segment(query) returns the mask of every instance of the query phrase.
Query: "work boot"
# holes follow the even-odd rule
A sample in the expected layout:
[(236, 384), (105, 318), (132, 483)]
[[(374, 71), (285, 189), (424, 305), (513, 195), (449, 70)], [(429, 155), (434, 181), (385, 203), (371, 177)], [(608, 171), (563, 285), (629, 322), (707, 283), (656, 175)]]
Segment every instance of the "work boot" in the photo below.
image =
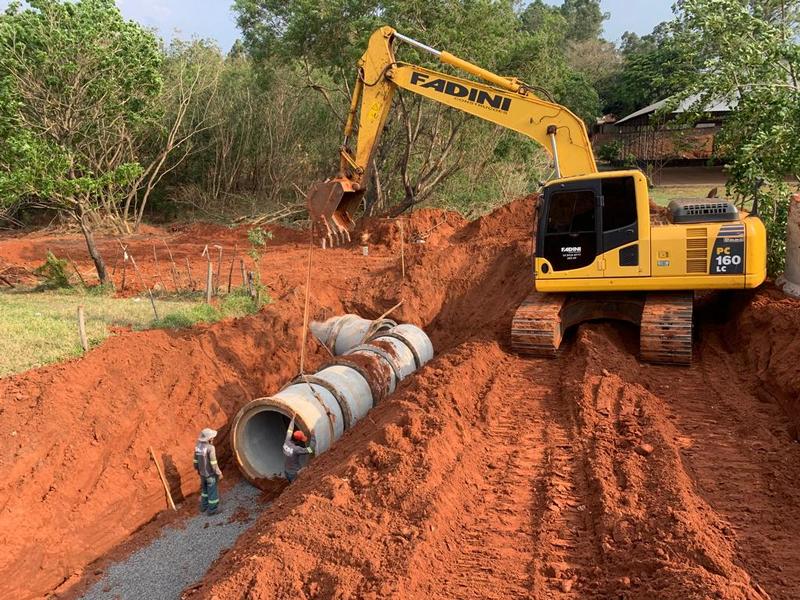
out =
[(218, 508), (214, 508), (216, 509), (211, 509), (207, 511), (207, 514), (208, 516), (212, 516), (220, 513), (222, 509)]

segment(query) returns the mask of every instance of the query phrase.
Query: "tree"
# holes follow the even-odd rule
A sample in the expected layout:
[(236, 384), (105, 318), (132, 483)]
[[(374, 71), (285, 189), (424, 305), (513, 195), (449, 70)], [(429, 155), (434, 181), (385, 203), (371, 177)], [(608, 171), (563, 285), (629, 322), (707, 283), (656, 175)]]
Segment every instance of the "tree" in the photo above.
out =
[(634, 33), (627, 32), (622, 36), (621, 51), (622, 61), (621, 70), (598, 84), (601, 88), (604, 102), (604, 111), (623, 116), (682, 91), (688, 84), (687, 75), (696, 69), (697, 56), (683, 52), (677, 47), (670, 23), (660, 23), (651, 33), (641, 37)]
[(162, 76), (166, 83), (155, 101), (158, 111), (153, 113), (151, 120), (145, 124), (141, 135), (134, 142), (134, 153), (142, 164), (141, 172), (131, 184), (120, 212), (115, 211), (126, 232), (130, 232), (128, 220), (133, 219), (133, 229), (137, 230), (141, 224), (148, 201), (154, 190), (168, 174), (177, 168), (190, 156), (198, 150), (197, 137), (220, 122), (211, 112), (223, 66), (223, 58), (216, 44), (203, 40), (184, 41), (174, 40), (165, 52), (162, 67)]
[(0, 203), (22, 198), (42, 206), (52, 207), (73, 219), (80, 227), (102, 284), (106, 281), (105, 265), (93, 238), (92, 228), (101, 218), (100, 211), (110, 213), (143, 171), (133, 151), (141, 127), (154, 117), (154, 99), (161, 93), (160, 52), (154, 35), (131, 21), (125, 21), (112, 0), (80, 0), (74, 3), (56, 0), (28, 0), (29, 9), (14, 1), (0, 18), (0, 128), (7, 141), (0, 153)]
[(568, 24), (567, 39), (579, 42), (601, 38), (603, 23), (611, 15), (602, 11), (599, 0), (565, 0), (559, 10)]
[[(507, 72), (526, 33), (520, 29), (513, 1), (477, 2), (470, 0), (452, 0), (420, 3), (413, 0), (297, 0), (287, 2), (275, 0), (236, 0), (234, 6), (245, 44), (252, 56), (270, 70), (280, 61), (297, 61), (308, 66), (307, 87), (326, 94), (332, 112), (342, 115), (346, 112), (356, 64), (374, 30), (387, 22), (405, 33), (424, 32), (424, 43), (455, 53), (492, 70)], [(477, 130), (463, 128), (465, 116), (459, 112), (446, 110), (417, 96), (398, 94), (395, 107), (383, 135), (383, 144), (371, 170), (380, 184), (371, 186), (388, 194), (403, 195), (402, 207), (411, 206), (431, 196), (439, 186), (462, 170), (471, 159), (470, 145), (461, 143), (462, 136)], [(440, 69), (445, 68), (434, 57), (407, 46), (397, 48), (403, 60)], [(318, 83), (320, 77), (334, 83), (329, 87)], [(336, 156), (335, 140), (331, 141), (330, 156)], [(492, 127), (482, 125), (484, 133)]]
[(729, 191), (738, 196), (742, 202), (753, 198), (762, 180), (769, 185), (769, 193), (760, 195), (762, 216), (767, 226), (769, 238), (769, 269), (772, 274), (782, 271), (785, 254), (785, 231), (788, 203), (787, 176), (797, 179), (800, 172), (800, 19), (800, 8), (796, 2), (776, 0), (680, 0), (677, 5), (677, 18), (672, 27), (677, 50), (685, 56), (700, 57), (679, 98), (689, 98), (697, 94), (693, 112), (700, 115), (709, 102), (723, 98), (737, 104), (718, 139), (721, 153), (729, 158)]

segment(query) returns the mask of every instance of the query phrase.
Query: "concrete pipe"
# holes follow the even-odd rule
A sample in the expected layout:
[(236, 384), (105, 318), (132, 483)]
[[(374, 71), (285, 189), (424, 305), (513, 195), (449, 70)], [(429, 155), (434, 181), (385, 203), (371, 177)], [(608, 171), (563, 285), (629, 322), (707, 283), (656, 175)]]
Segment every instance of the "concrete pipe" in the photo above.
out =
[(368, 343), (356, 347), (352, 352), (373, 353), (386, 363), (391, 369), (394, 376), (395, 385), (413, 373), (417, 368), (416, 361), (413, 353), (409, 347), (402, 341), (396, 338), (383, 335), (371, 339)]
[(245, 405), (234, 418), (231, 437), (235, 457), (243, 473), (252, 481), (278, 476), (283, 473), (284, 459), (282, 448), (291, 416), (295, 415), (296, 427), (308, 435), (316, 452), (321, 453), (327, 451), (346, 429), (365, 416), (372, 407), (372, 394), (369, 384), (358, 371), (344, 365), (332, 365), (315, 374), (296, 381), (273, 396), (254, 400)]
[(334, 355), (341, 355), (364, 342), (371, 336), (381, 331), (387, 330), (397, 325), (394, 321), (388, 319), (372, 320), (365, 319), (355, 314), (348, 314), (343, 316), (333, 317), (323, 322), (313, 321), (309, 326), (312, 333), (320, 342), (329, 348)]
[(382, 337), (390, 337), (395, 338), (403, 342), (413, 354), (415, 360), (416, 368), (420, 368), (432, 359), (434, 355), (433, 345), (427, 334), (420, 328), (414, 325), (408, 324), (402, 324), (396, 326), (385, 332), (377, 333), (373, 338)]
[(790, 200), (787, 228), (786, 259), (785, 271), (783, 276), (779, 278), (777, 283), (783, 290), (786, 294), (800, 299), (800, 194), (794, 194)]
[(433, 357), (433, 347), (427, 335), (419, 328), (409, 325), (401, 325), (373, 334), (369, 342), (357, 345), (313, 375), (301, 376), (274, 396), (253, 400), (243, 407), (233, 419), (231, 437), (234, 455), (243, 474), (254, 483), (283, 474), (285, 460), (282, 449), (291, 416), (295, 415), (296, 427), (308, 435), (317, 455), (327, 451), (342, 434), (365, 416), (372, 407), (394, 391), (399, 381), (407, 377)]

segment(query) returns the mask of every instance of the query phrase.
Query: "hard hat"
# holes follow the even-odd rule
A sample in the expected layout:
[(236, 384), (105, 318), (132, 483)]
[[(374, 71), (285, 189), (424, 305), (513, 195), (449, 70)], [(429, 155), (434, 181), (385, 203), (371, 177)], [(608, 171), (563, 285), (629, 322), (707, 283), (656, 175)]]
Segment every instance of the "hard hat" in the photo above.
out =
[(215, 430), (210, 428), (206, 428), (201, 431), (199, 438), (199, 441), (203, 442), (207, 442), (215, 438), (218, 432)]
[(304, 432), (300, 430), (295, 430), (292, 437), (296, 441), (302, 442), (306, 442), (307, 438)]

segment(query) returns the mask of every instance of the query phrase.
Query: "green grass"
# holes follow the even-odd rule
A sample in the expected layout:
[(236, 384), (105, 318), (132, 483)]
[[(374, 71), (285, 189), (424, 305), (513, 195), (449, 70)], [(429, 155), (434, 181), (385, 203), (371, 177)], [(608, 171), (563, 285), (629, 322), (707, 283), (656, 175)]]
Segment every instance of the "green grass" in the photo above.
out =
[(82, 355), (77, 324), (77, 305), (83, 304), (90, 347), (96, 346), (111, 334), (111, 327), (130, 327), (136, 330), (155, 328), (177, 329), (191, 326), (199, 322), (215, 322), (226, 317), (238, 317), (257, 312), (254, 302), (240, 290), (222, 298), (216, 306), (209, 306), (197, 300), (175, 299), (157, 299), (156, 303), (161, 319), (155, 321), (148, 297), (120, 299), (91, 290), (85, 292), (68, 289), (48, 292), (24, 291), (0, 292), (0, 377)]
[[(714, 185), (705, 184), (697, 186), (686, 185), (668, 186), (658, 186), (651, 189), (650, 194), (651, 199), (657, 204), (663, 206), (668, 205), (670, 201), (676, 198), (705, 198)], [(724, 195), (724, 186), (720, 186), (720, 195)]]

